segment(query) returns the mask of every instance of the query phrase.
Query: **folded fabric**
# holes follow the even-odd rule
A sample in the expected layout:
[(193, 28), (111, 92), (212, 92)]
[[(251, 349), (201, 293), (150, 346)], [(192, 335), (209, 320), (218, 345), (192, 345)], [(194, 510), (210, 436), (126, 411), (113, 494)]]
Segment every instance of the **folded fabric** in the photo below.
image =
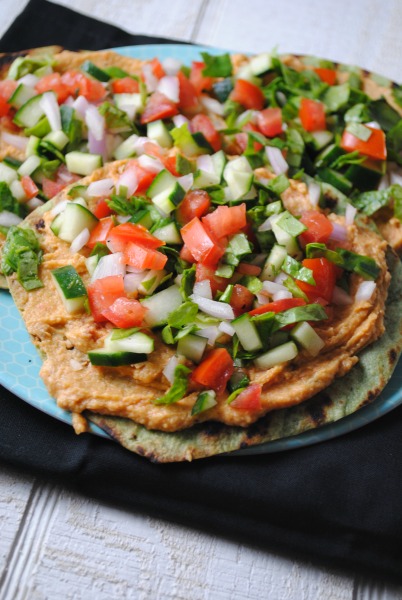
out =
[[(259, 456), (227, 456), (188, 463), (157, 465), (130, 453), (111, 441), (91, 434), (76, 436), (70, 427), (36, 410), (0, 387), (0, 461), (61, 481), (88, 495), (133, 509), (176, 520), (203, 529), (285, 553), (296, 553), (298, 557), (342, 566), (347, 569), (360, 569), (402, 581), (402, 460), (402, 407), (361, 429), (333, 440), (296, 450)], [(122, 45), (171, 42), (163, 39), (132, 35), (44, 0), (31, 0), (0, 42), (0, 51), (15, 51), (31, 47), (59, 44), (71, 49), (97, 49)]]

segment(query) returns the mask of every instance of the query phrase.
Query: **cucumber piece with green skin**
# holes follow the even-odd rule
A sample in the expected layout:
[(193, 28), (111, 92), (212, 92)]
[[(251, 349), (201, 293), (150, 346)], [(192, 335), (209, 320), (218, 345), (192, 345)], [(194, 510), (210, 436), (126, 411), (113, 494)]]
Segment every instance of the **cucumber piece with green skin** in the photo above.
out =
[(292, 360), (297, 356), (298, 352), (297, 346), (293, 341), (289, 341), (266, 352), (255, 359), (254, 360), (254, 364), (257, 368), (265, 370)]
[(215, 172), (219, 181), (217, 182), (221, 184), (223, 178), (224, 170), (228, 161), (226, 157), (224, 152), (220, 150), (211, 156)]
[(153, 231), (152, 234), (157, 238), (164, 241), (168, 244), (172, 244), (174, 245), (178, 244), (182, 244), (182, 239), (177, 226), (174, 222), (173, 222), (164, 226)]
[(272, 55), (268, 53), (262, 53), (256, 56), (255, 56), (250, 60), (249, 64), (253, 75), (258, 76), (262, 75), (272, 69)]
[(144, 277), (141, 282), (138, 288), (139, 293), (149, 296), (154, 293), (154, 292), (168, 273), (164, 270), (150, 270)]
[(18, 176), (16, 170), (10, 167), (3, 162), (0, 162), (0, 182), (4, 182), (8, 185), (9, 185), (14, 181), (18, 179)]
[(33, 135), (37, 136), (37, 137), (41, 138), (50, 133), (51, 127), (48, 120), (46, 116), (44, 116), (32, 127), (24, 129), (24, 133), (27, 137)]
[(317, 152), (322, 150), (328, 146), (332, 142), (334, 138), (334, 134), (332, 132), (325, 130), (321, 131), (311, 132), (312, 139), (312, 143), (314, 148)]
[(65, 266), (50, 271), (57, 290), (67, 311), (71, 314), (73, 314), (84, 310), (87, 297), (87, 294), (85, 286), (81, 278), (74, 267), (70, 265)]
[(138, 331), (127, 336), (117, 339), (113, 339), (113, 332), (105, 337), (104, 348), (113, 352), (131, 352), (139, 354), (151, 354), (154, 350), (154, 339), (142, 332)]
[(16, 113), (13, 120), (18, 126), (26, 128), (31, 128), (35, 126), (45, 114), (45, 112), (40, 104), (44, 94), (40, 94), (31, 98), (26, 102), (22, 105)]
[(326, 148), (316, 157), (315, 162), (315, 167), (318, 168), (326, 167), (339, 157), (345, 154), (344, 150), (339, 146), (335, 144), (332, 144)]
[(58, 237), (63, 240), (71, 243), (76, 237), (80, 233), (86, 228), (91, 232), (99, 221), (95, 215), (84, 206), (79, 203), (76, 202), (72, 203), (68, 203), (64, 211), (60, 213), (61, 219), (55, 224), (53, 221), (52, 226), (58, 228)]
[(284, 246), (288, 254), (294, 257), (300, 254), (300, 250), (296, 238), (292, 236), (279, 226), (275, 223), (281, 218), (282, 213), (272, 216), (272, 230), (274, 234), (277, 241), (278, 245)]
[(170, 214), (183, 199), (185, 195), (185, 192), (174, 176), (168, 171), (165, 169), (159, 172), (148, 189), (147, 196), (152, 199), (153, 204), (159, 208), (165, 214)]
[(327, 167), (323, 168), (317, 169), (317, 175), (320, 180), (330, 184), (346, 195), (350, 194), (353, 188), (352, 183), (344, 176), (340, 173), (333, 169)]
[(179, 339), (177, 346), (177, 354), (184, 356), (193, 362), (198, 364), (201, 360), (207, 345), (207, 339), (197, 335), (193, 334), (189, 334)]
[(157, 293), (141, 302), (143, 306), (147, 308), (144, 318), (144, 322), (151, 328), (166, 324), (169, 314), (183, 304), (183, 299), (179, 288), (175, 284)]
[(234, 87), (233, 85), (233, 81), (231, 77), (226, 78), (221, 80), (214, 83), (212, 87), (213, 93), (215, 97), (219, 102), (224, 103), (228, 98)]
[(316, 332), (312, 326), (307, 322), (299, 322), (290, 332), (290, 336), (304, 348), (305, 348), (310, 355), (316, 357), (325, 345), (325, 343)]
[(69, 142), (69, 137), (61, 130), (56, 131), (52, 131), (43, 138), (41, 142), (48, 142), (60, 151), (62, 151)]
[(256, 327), (252, 321), (247, 313), (244, 314), (230, 322), (234, 328), (241, 344), (246, 351), (253, 352), (262, 349), (263, 345), (262, 343)]
[(23, 162), (11, 156), (5, 156), (2, 162), (4, 163), (11, 168), (15, 170), (17, 170), (22, 163)]
[(103, 348), (88, 352), (88, 357), (92, 365), (97, 366), (117, 367), (134, 364), (147, 361), (147, 354), (142, 354), (124, 351), (113, 351)]
[(113, 98), (117, 107), (118, 108), (126, 113), (131, 120), (133, 120), (136, 114), (143, 111), (144, 106), (143, 99), (140, 93), (122, 93), (120, 94), (114, 94)]
[(32, 98), (37, 95), (35, 90), (33, 88), (21, 83), (17, 87), (14, 92), (9, 99), (8, 103), (16, 109), (19, 109), (27, 102)]
[(116, 160), (120, 160), (134, 156), (136, 153), (135, 148), (135, 144), (140, 137), (136, 134), (132, 134), (117, 147), (113, 152), (113, 156)]
[(284, 262), (287, 256), (287, 252), (285, 247), (277, 244), (275, 244), (267, 258), (262, 271), (260, 277), (262, 281), (273, 281), (279, 273)]
[(227, 184), (232, 197), (235, 200), (240, 199), (247, 195), (251, 188), (253, 183), (253, 172), (246, 158), (244, 157), (240, 157), (228, 162), (224, 168), (223, 177)]
[(147, 124), (147, 137), (156, 142), (163, 148), (171, 148), (173, 144), (172, 138), (165, 124), (162, 120), (157, 120)]
[(373, 166), (366, 164), (351, 164), (344, 173), (344, 176), (358, 189), (363, 192), (372, 190), (377, 188), (386, 170), (386, 163), (384, 162), (384, 168), (376, 168), (373, 164)]
[(198, 414), (207, 410), (211, 408), (217, 404), (216, 398), (216, 394), (214, 390), (207, 390), (202, 392), (198, 395), (197, 399), (191, 411), (191, 416)]
[(39, 150), (40, 138), (36, 136), (32, 135), (28, 138), (28, 142), (25, 151), (25, 155), (27, 158), (30, 156), (39, 154)]
[(99, 81), (103, 82), (107, 82), (112, 78), (107, 72), (100, 68), (91, 61), (87, 60), (81, 66), (81, 70)]
[(22, 176), (29, 176), (40, 167), (42, 161), (40, 157), (36, 155), (31, 155), (22, 163), (18, 170), (18, 173)]
[(101, 155), (86, 153), (77, 151), (73, 151), (65, 154), (66, 165), (68, 170), (73, 173), (85, 176), (86, 175), (90, 175), (93, 171), (102, 166), (102, 157)]
[(20, 180), (14, 180), (10, 185), (10, 190), (14, 197), (15, 198), (20, 202), (26, 200), (26, 194)]

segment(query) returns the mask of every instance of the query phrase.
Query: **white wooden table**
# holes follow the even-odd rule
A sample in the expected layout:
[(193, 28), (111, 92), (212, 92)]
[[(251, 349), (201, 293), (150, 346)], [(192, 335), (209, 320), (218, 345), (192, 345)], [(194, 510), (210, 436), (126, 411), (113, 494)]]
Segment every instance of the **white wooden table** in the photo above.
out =
[[(293, 560), (147, 516), (123, 511), (67, 491), (59, 486), (2, 466), (0, 470), (0, 600), (109, 599), (240, 600), (268, 599), (277, 600), (393, 600), (402, 597), (402, 588)], [(111, 22), (131, 32), (170, 37), (241, 51), (258, 52), (278, 46), (279, 51), (313, 54), (366, 67), (402, 82), (402, 3), (398, 0), (295, 0), (138, 0), (58, 0), (64, 5), (105, 21)], [(5, 31), (25, 5), (27, 0), (0, 0), (0, 36)]]

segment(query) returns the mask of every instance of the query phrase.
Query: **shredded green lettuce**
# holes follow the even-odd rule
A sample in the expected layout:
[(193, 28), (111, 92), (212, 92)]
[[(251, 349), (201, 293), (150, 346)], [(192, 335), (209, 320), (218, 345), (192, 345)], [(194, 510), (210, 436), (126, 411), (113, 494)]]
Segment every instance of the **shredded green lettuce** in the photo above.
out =
[(44, 286), (38, 277), (39, 266), (42, 259), (42, 251), (35, 233), (31, 230), (13, 226), (9, 229), (2, 253), (1, 269), (6, 276), (17, 273), (18, 282), (28, 291)]
[(176, 366), (174, 373), (174, 378), (173, 383), (165, 395), (154, 400), (154, 403), (159, 405), (164, 404), (171, 404), (176, 402), (182, 399), (185, 395), (187, 391), (188, 387), (188, 381), (191, 370), (184, 365), (180, 364)]
[(214, 56), (206, 52), (202, 52), (201, 54), (206, 65), (202, 72), (203, 76), (218, 77), (227, 77), (232, 76), (233, 68), (230, 56), (228, 53), (221, 55)]

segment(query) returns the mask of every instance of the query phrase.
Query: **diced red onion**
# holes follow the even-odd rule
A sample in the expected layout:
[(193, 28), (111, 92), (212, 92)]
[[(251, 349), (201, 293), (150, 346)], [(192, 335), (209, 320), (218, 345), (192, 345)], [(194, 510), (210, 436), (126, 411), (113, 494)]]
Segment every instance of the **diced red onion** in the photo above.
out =
[(215, 99), (205, 95), (201, 95), (200, 100), (201, 100), (201, 104), (210, 112), (217, 115), (222, 116), (224, 115), (224, 105), (219, 102), (219, 101)]
[(131, 215), (117, 215), (115, 218), (118, 223), (121, 224), (128, 222), (131, 218)]
[(346, 203), (345, 218), (345, 225), (348, 226), (352, 225), (354, 221), (357, 211), (357, 209), (349, 203)]
[(91, 197), (108, 196), (112, 190), (114, 186), (114, 180), (111, 178), (104, 178), (106, 179), (101, 179), (90, 183), (87, 189), (87, 194)]
[(120, 135), (107, 132), (106, 135), (106, 145), (107, 153), (109, 157), (113, 156), (114, 152), (116, 149), (124, 140)]
[(34, 89), (38, 82), (39, 82), (39, 78), (33, 74), (29, 73), (18, 79), (18, 84), (23, 84)]
[(174, 380), (174, 374), (175, 370), (178, 365), (183, 363), (185, 359), (185, 357), (173, 355), (168, 361), (165, 367), (162, 372), (168, 381), (172, 384)]
[(402, 185), (402, 175), (399, 173), (395, 171), (391, 171), (390, 175), (391, 183), (392, 184), (397, 184)]
[(188, 124), (190, 120), (183, 115), (180, 114), (175, 116), (172, 119), (175, 126), (176, 127), (180, 127), (184, 124)]
[(158, 83), (157, 87), (157, 91), (164, 95), (174, 103), (179, 103), (179, 79), (175, 76), (170, 76), (168, 75), (161, 78)]
[(207, 298), (212, 300), (212, 293), (210, 281), (207, 279), (194, 283), (193, 293), (200, 296), (204, 298)]
[(376, 129), (381, 129), (381, 127), (378, 122), (374, 121), (369, 121), (371, 122), (364, 123), (364, 126), (369, 127)]
[(71, 243), (70, 248), (71, 253), (75, 253), (82, 249), (87, 243), (90, 237), (90, 233), (88, 229), (89, 228), (85, 228), (77, 235)]
[(44, 203), (41, 199), (37, 197), (34, 197), (32, 198), (26, 202), (26, 205), (30, 211), (31, 211), (38, 207), (43, 205)]
[(234, 320), (234, 313), (232, 308), (229, 304), (204, 298), (196, 294), (192, 294), (190, 297), (191, 300), (197, 304), (202, 311), (209, 315), (220, 319), (227, 320)]
[(355, 299), (356, 302), (366, 301), (370, 300), (373, 294), (377, 284), (373, 281), (363, 281), (358, 287), (356, 292)]
[(101, 155), (104, 161), (108, 160), (107, 159), (107, 152), (106, 135), (101, 140), (97, 140), (90, 129), (88, 132), (88, 149), (91, 154), (96, 154)]
[(144, 145), (150, 142), (156, 143), (155, 141), (151, 140), (147, 137), (140, 136), (137, 140), (136, 140), (133, 146), (134, 150), (138, 156), (144, 153)]
[(55, 216), (59, 214), (63, 211), (64, 211), (68, 203), (69, 205), (70, 201), (66, 200), (63, 201), (57, 204), (52, 208), (51, 213), (52, 216)]
[(292, 298), (292, 293), (287, 290), (283, 290), (277, 292), (272, 295), (273, 301)]
[(125, 264), (124, 266), (123, 256), (122, 252), (116, 252), (116, 253), (104, 256), (100, 259), (91, 278), (91, 282), (105, 277), (119, 275), (124, 276), (126, 271)]
[(103, 115), (101, 115), (96, 107), (91, 105), (88, 108), (85, 114), (85, 121), (87, 125), (89, 131), (91, 131), (94, 137), (97, 141), (101, 141), (104, 137), (105, 133), (105, 119)]
[(338, 286), (334, 286), (334, 291), (332, 297), (332, 302), (335, 304), (340, 306), (352, 304), (353, 300), (352, 298), (345, 290)]
[(124, 278), (124, 286), (125, 292), (129, 294), (137, 291), (141, 283), (145, 276), (146, 271), (143, 270), (138, 273), (127, 273)]
[(321, 187), (318, 183), (314, 181), (310, 181), (308, 184), (308, 189), (310, 201), (313, 206), (318, 206), (321, 194)]
[(183, 63), (179, 60), (171, 57), (168, 57), (162, 61), (162, 66), (166, 74), (171, 76), (173, 75), (177, 75), (181, 68), (182, 64)]
[(266, 146), (265, 150), (269, 161), (276, 175), (278, 175), (288, 172), (289, 166), (283, 156), (280, 149), (272, 146)]
[(28, 137), (12, 134), (6, 131), (1, 132), (1, 137), (4, 142), (18, 149), (26, 151), (25, 150), (28, 143)]
[(271, 216), (270, 216), (258, 227), (258, 231), (261, 232), (268, 231), (272, 230), (272, 223)]
[(75, 101), (73, 97), (72, 96), (68, 96), (66, 100), (63, 103), (63, 105), (73, 107), (74, 109), (74, 101)]
[(346, 227), (338, 223), (332, 221), (333, 229), (329, 238), (330, 239), (334, 241), (342, 242), (347, 240), (348, 236), (348, 233)]
[(229, 323), (225, 321), (222, 321), (219, 325), (218, 327), (219, 331), (228, 335), (232, 337), (235, 333), (235, 330), (233, 326)]
[(161, 161), (158, 159), (153, 157), (146, 154), (142, 154), (138, 159), (139, 165), (146, 170), (151, 173), (158, 173), (165, 168)]
[(277, 283), (273, 281), (266, 281), (262, 282), (263, 290), (267, 292), (271, 295), (277, 293), (281, 291), (288, 291), (286, 287), (284, 285)]
[(17, 215), (9, 211), (3, 211), (1, 212), (0, 213), (0, 225), (6, 227), (10, 227), (14, 225), (18, 225), (23, 219), (21, 218)]
[(246, 122), (247, 122), (255, 124), (257, 123), (257, 119), (258, 111), (250, 109), (248, 109), (239, 115), (236, 120), (236, 126), (240, 126)]
[(217, 326), (211, 326), (203, 328), (200, 329), (196, 332), (198, 336), (205, 338), (207, 338), (208, 342), (209, 345), (213, 346), (220, 332)]
[(120, 193), (119, 191), (121, 187), (125, 187), (127, 190), (127, 197), (132, 196), (136, 190), (138, 186), (138, 180), (135, 171), (131, 169), (127, 169), (127, 170), (123, 172), (116, 184), (116, 190)]
[(85, 116), (86, 112), (90, 105), (87, 99), (83, 96), (78, 96), (73, 103), (73, 107), (79, 115), (83, 118), (85, 118)]
[(194, 177), (192, 173), (189, 173), (178, 178), (177, 180), (178, 182), (184, 190), (186, 192), (190, 190), (194, 182)]
[(147, 89), (148, 92), (152, 92), (156, 90), (158, 85), (158, 80), (155, 76), (153, 72), (152, 65), (148, 63), (144, 65), (143, 64), (142, 71)]
[(42, 97), (39, 103), (45, 114), (49, 122), (52, 131), (57, 131), (61, 130), (61, 119), (60, 110), (55, 94), (52, 92), (45, 92)]
[(279, 284), (283, 284), (283, 283), (288, 277), (288, 275), (282, 272), (278, 274), (279, 275), (275, 277), (274, 282)]
[(213, 158), (209, 155), (199, 155), (196, 160), (197, 168), (211, 174), (215, 173), (214, 165), (212, 159)]

